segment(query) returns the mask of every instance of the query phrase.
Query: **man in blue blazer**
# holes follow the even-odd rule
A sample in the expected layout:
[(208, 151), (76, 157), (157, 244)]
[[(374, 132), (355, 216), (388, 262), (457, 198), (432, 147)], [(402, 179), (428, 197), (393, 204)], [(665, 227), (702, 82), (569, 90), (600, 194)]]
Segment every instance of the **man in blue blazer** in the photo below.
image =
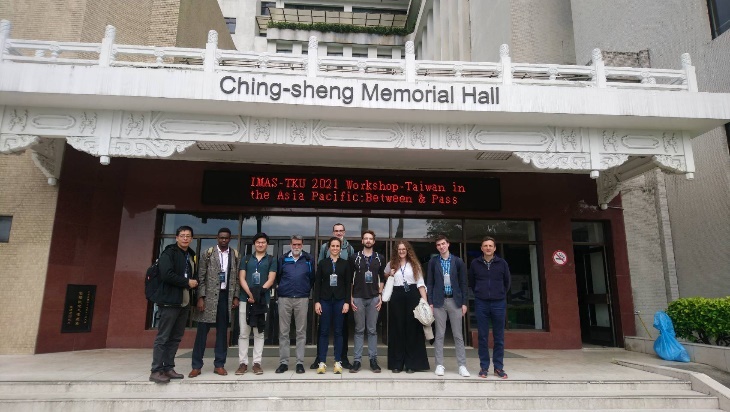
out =
[(446, 236), (440, 234), (436, 239), (436, 246), (440, 257), (431, 259), (428, 264), (428, 273), (426, 281), (428, 302), (433, 310), (436, 326), (434, 346), (436, 367), (435, 374), (442, 377), (446, 371), (443, 365), (443, 351), (446, 321), (448, 316), (455, 343), (456, 358), (459, 366), (458, 373), (465, 378), (470, 376), (466, 366), (465, 348), (462, 331), (462, 320), (467, 311), (467, 273), (466, 266), (462, 260), (449, 252), (449, 242)]

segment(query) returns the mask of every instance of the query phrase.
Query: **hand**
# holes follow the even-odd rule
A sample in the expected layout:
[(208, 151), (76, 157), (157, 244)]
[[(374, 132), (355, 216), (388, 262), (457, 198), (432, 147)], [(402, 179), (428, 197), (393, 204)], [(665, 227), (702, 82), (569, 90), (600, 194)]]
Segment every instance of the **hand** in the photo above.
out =
[(320, 303), (318, 302), (316, 302), (314, 308), (315, 312), (317, 315), (321, 315), (322, 313), (322, 308)]
[(193, 279), (189, 279), (188, 284), (190, 289), (196, 288), (198, 285), (198, 284), (197, 280)]
[(348, 313), (349, 309), (349, 305), (346, 303), (345, 302), (342, 309), (342, 313), (344, 314)]
[(462, 316), (465, 316), (467, 312), (467, 310), (468, 310), (466, 305), (462, 305)]
[(234, 297), (232, 301), (232, 308), (234, 309), (239, 307), (240, 301), (238, 298), (239, 297)]
[(249, 303), (255, 303), (255, 300), (252, 296), (248, 298), (247, 301)]
[[(354, 300), (355, 299), (351, 300), (351, 304), (350, 304), (352, 308), (353, 312), (356, 312), (358, 309), (356, 305), (354, 304)], [(345, 313), (344, 311), (343, 313)]]
[(203, 312), (205, 309), (205, 304), (204, 297), (200, 297), (197, 302), (197, 308), (199, 312)]
[(378, 296), (379, 301), (378, 302), (376, 305), (376, 311), (379, 311), (381, 309), (382, 305), (382, 296)]

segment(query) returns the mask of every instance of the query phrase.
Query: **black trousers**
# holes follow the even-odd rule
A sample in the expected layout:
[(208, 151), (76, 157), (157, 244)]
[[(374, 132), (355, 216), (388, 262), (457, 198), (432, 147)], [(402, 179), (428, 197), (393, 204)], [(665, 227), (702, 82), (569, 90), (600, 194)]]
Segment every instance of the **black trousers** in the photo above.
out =
[(425, 344), (425, 337), (422, 324), (413, 316), (413, 309), (419, 304), (420, 294), (415, 284), (410, 284), (408, 293), (402, 286), (393, 288), (393, 293), (389, 303), (388, 318), (388, 369), (395, 369), (430, 370)]
[(214, 367), (218, 368), (225, 366), (227, 355), (227, 336), (229, 312), (228, 305), (228, 290), (221, 290), (217, 304), (216, 317), (216, 323), (198, 322), (196, 336), (192, 356), (192, 369), (201, 369), (203, 366), (203, 359), (206, 346), (207, 336), (212, 326), (215, 326), (216, 330)]
[(184, 333), (189, 311), (189, 307), (161, 307), (159, 309), (159, 315), (158, 332), (153, 345), (153, 358), (151, 368), (151, 372), (164, 372), (174, 369), (175, 365), (174, 359)]

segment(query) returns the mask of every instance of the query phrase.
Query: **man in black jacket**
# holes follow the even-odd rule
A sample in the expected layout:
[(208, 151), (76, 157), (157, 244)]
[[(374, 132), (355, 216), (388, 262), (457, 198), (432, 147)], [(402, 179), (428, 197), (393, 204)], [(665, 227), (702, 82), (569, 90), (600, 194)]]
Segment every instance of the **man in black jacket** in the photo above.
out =
[(174, 359), (185, 330), (189, 309), (190, 297), (189, 290), (197, 287), (198, 283), (195, 279), (195, 252), (189, 248), (193, 235), (193, 229), (188, 226), (180, 226), (176, 232), (176, 244), (167, 246), (160, 256), (158, 264), (162, 283), (153, 300), (159, 306), (159, 320), (158, 333), (154, 342), (150, 381), (157, 383), (169, 383), (170, 379), (183, 379), (183, 375), (174, 371), (175, 364)]

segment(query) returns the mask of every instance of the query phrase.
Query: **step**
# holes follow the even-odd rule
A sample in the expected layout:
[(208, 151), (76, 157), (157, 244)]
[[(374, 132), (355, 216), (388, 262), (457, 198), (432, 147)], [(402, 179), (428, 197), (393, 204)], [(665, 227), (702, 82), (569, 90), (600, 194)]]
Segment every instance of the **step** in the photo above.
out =
[(167, 385), (158, 385), (145, 381), (102, 381), (0, 382), (0, 394), (39, 393), (76, 393), (95, 392), (118, 393), (142, 393), (155, 392), (170, 393), (181, 392), (189, 394), (194, 393), (212, 393), (243, 392), (269, 395), (294, 391), (309, 393), (321, 392), (336, 393), (353, 393), (365, 390), (377, 392), (387, 391), (396, 386), (400, 392), (430, 394), (444, 392), (450, 393), (455, 392), (465, 393), (524, 392), (529, 393), (551, 391), (580, 393), (589, 391), (612, 392), (647, 391), (670, 391), (691, 390), (691, 385), (688, 381), (670, 380), (642, 381), (580, 381), (500, 380), (475, 378), (453, 379), (416, 379), (410, 380), (386, 378), (380, 379), (348, 379), (346, 374), (340, 379), (332, 379), (333, 374), (323, 379), (261, 379), (257, 377), (250, 380), (233, 376), (230, 380), (206, 380), (199, 378), (174, 381)]
[(717, 398), (695, 395), (678, 395), (662, 394), (658, 395), (610, 396), (591, 394), (583, 396), (572, 396), (568, 394), (561, 396), (542, 395), (538, 396), (515, 395), (471, 396), (448, 396), (438, 395), (431, 397), (389, 396), (340, 396), (314, 397), (310, 396), (242, 397), (238, 394), (219, 394), (209, 397), (172, 397), (159, 394), (116, 394), (112, 397), (105, 394), (39, 396), (32, 399), (0, 399), (0, 409), (39, 411), (76, 411), (80, 412), (146, 410), (178, 412), (183, 409), (194, 408), (201, 410), (256, 410), (304, 411), (343, 410), (359, 409), (366, 410), (544, 410), (651, 409), (662, 409), (717, 410), (719, 406)]

